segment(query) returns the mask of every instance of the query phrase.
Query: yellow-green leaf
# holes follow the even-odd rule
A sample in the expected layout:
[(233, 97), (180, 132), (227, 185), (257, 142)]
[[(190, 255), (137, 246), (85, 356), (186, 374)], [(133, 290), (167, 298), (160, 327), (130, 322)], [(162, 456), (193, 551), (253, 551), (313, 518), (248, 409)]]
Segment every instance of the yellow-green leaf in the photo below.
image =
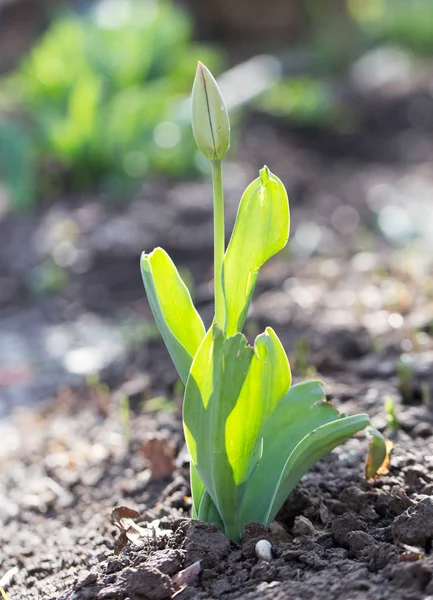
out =
[(272, 520), (298, 481), (315, 463), (332, 449), (369, 424), (368, 415), (357, 415), (353, 417), (345, 417), (339, 414), (332, 404), (326, 401), (322, 383), (318, 381), (307, 381), (293, 386), (279, 403), (272, 416), (268, 421), (263, 433), (263, 453), (249, 481), (242, 503), (240, 521), (241, 527), (250, 520), (268, 523)]
[(248, 483), (241, 510), (241, 520), (243, 524), (249, 521), (263, 521), (271, 504), (275, 486), (284, 468), (287, 458), (299, 442), (313, 429), (325, 423), (338, 417), (338, 413), (331, 404), (326, 402), (322, 383), (318, 381), (308, 381), (292, 386), (279, 403), (263, 431), (263, 453)]
[(192, 302), (190, 294), (168, 254), (162, 248), (156, 248), (152, 253), (148, 254), (143, 253), (141, 259), (141, 272), (149, 303), (158, 327), (177, 370), (183, 382), (186, 383), (192, 360), (205, 335), (205, 329), (202, 321)]
[(222, 275), (226, 309), (226, 317), (225, 330), (227, 337), (241, 331), (244, 323), (254, 289), (259, 269), (267, 260), (280, 251), (286, 244), (289, 236), (290, 220), (288, 199), (286, 190), (282, 182), (265, 167), (260, 172), (260, 176), (249, 185), (242, 196), (233, 232), (224, 259)]
[(240, 333), (227, 339), (215, 324), (208, 332), (194, 359), (186, 386), (184, 404), (184, 430), (192, 461), (222, 520), (226, 534), (233, 539), (239, 539), (238, 511), (245, 489), (246, 483), (260, 456), (262, 431), (267, 421), (291, 384), (291, 376), (286, 355), (275, 333), (269, 328), (256, 339), (255, 347), (248, 346), (245, 336)]

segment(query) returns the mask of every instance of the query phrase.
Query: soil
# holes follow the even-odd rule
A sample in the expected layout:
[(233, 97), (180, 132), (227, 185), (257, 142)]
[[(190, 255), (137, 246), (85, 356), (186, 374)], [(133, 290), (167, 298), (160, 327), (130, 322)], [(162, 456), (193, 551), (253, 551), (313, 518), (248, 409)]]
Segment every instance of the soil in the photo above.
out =
[[(418, 600), (433, 597), (433, 413), (431, 404), (433, 348), (431, 323), (433, 284), (429, 211), (433, 186), (431, 124), (413, 128), (405, 116), (414, 99), (431, 99), (429, 87), (415, 82), (412, 90), (383, 97), (379, 103), (363, 99), (358, 131), (350, 135), (287, 126), (252, 114), (235, 158), (226, 168), (227, 221), (232, 224), (240, 192), (265, 161), (288, 185), (292, 215), (292, 239), (288, 249), (263, 269), (246, 329), (249, 338), (271, 324), (288, 351), (296, 380), (318, 375), (325, 381), (328, 398), (344, 413), (368, 412), (374, 424), (396, 442), (389, 473), (376, 481), (363, 480), (367, 442), (363, 435), (354, 438), (322, 460), (303, 478), (270, 528), (249, 523), (239, 546), (229, 542), (216, 526), (189, 520), (188, 456), (184, 446), (180, 416), (181, 393), (173, 367), (155, 329), (141, 285), (137, 262), (141, 251), (161, 244), (194, 281), (194, 298), (207, 323), (212, 319), (211, 290), (212, 231), (209, 183), (151, 181), (143, 189), (141, 198), (120, 208), (96, 197), (69, 198), (40, 207), (33, 215), (5, 216), (0, 222), (1, 420), (0, 477), (0, 583), (11, 600), (162, 600), (166, 598), (283, 599), (369, 599)], [(396, 370), (401, 353), (410, 354), (413, 362), (407, 379), (398, 381)], [(265, 539), (271, 542), (272, 560), (257, 558), (255, 542)], [(397, 422), (392, 429), (383, 404), (388, 397), (394, 398)], [(120, 505), (138, 512), (116, 512), (117, 526), (112, 521), (112, 510)], [(381, 210), (389, 210), (385, 228)], [(378, 126), (386, 113), (386, 127)]]

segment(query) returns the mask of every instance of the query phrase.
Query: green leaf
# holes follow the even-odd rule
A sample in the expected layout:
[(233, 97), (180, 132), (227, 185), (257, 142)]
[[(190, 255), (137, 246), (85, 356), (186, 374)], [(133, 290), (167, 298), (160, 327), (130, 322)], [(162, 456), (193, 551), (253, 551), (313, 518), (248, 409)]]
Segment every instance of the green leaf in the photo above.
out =
[(353, 416), (338, 418), (313, 430), (302, 439), (287, 459), (274, 493), (273, 499), (264, 523), (270, 523), (275, 517), (290, 493), (303, 476), (315, 463), (326, 455), (333, 449), (369, 425), (369, 417), (365, 413)]
[(204, 494), (203, 494), (197, 518), (203, 521), (213, 523), (217, 525), (224, 531), (224, 524), (218, 511), (209, 493), (205, 490)]
[[(294, 385), (281, 401), (267, 424), (263, 434), (263, 454), (249, 481), (241, 510), (241, 526), (252, 520), (268, 523), (272, 520), (300, 478), (321, 458), (337, 445), (353, 434), (353, 423), (340, 416), (338, 412), (325, 398), (321, 383), (317, 381), (310, 381)], [(327, 430), (323, 430), (329, 436), (324, 440), (321, 436), (321, 427), (332, 422), (339, 424), (335, 431), (334, 438)], [(368, 424), (368, 417), (361, 415), (363, 425), (354, 427), (357, 432)], [(343, 429), (343, 440), (340, 429), (342, 423), (348, 429)]]
[(195, 465), (190, 461), (190, 480), (192, 500), (192, 518), (196, 519), (198, 516), (203, 496), (205, 492), (205, 487), (198, 474)]
[(263, 454), (250, 479), (243, 503), (241, 519), (243, 523), (250, 521), (262, 521), (271, 503), (274, 491), (274, 487), (280, 476), (288, 456), (303, 437), (311, 431), (314, 427), (323, 424), (331, 407), (330, 419), (335, 419), (336, 412), (330, 404), (323, 402), (325, 396), (320, 381), (309, 381), (292, 386), (280, 402), (263, 432)]
[(220, 515), (214, 503), (199, 476), (196, 468), (193, 463), (190, 463), (190, 474), (192, 498), (192, 518), (216, 524), (224, 531), (224, 526)]
[(255, 466), (251, 461), (252, 454), (261, 451), (261, 437), (264, 427), (282, 398), (290, 387), (291, 383), (291, 375), (289, 363), (284, 349), (274, 331), (268, 327), (262, 335), (257, 336), (254, 346), (254, 354), (249, 371), (236, 403), (227, 419), (226, 428), (226, 444), (233, 469), (236, 483), (240, 484), (247, 480)]
[(215, 324), (208, 332), (194, 359), (186, 386), (183, 411), (183, 416), (185, 435), (192, 462), (212, 499), (223, 520), (226, 533), (229, 527), (236, 529), (237, 488), (226, 448), (225, 431), (226, 421), (236, 403), (248, 372), (253, 355), (252, 348), (247, 347), (245, 338), (240, 335), (225, 340), (220, 329)]
[(290, 385), (291, 377), (287, 357), (275, 333), (270, 328), (257, 337), (254, 348), (248, 346), (246, 338), (241, 333), (226, 339), (218, 326), (214, 325), (208, 332), (194, 359), (186, 386), (184, 404), (184, 430), (192, 461), (216, 508), (223, 521), (226, 534), (233, 539), (239, 539), (238, 511), (245, 489), (245, 485), (259, 457), (261, 449), (261, 435), (265, 424)]
[(225, 331), (228, 337), (242, 330), (254, 289), (259, 269), (267, 260), (280, 251), (286, 244), (289, 236), (290, 220), (288, 199), (285, 187), (279, 179), (265, 167), (260, 172), (260, 176), (247, 187), (241, 199), (235, 224), (231, 239), (226, 252), (223, 265), (223, 284), (226, 306), (226, 318)]
[(141, 259), (141, 269), (143, 281), (151, 309), (158, 327), (177, 370), (183, 382), (186, 383), (192, 360), (205, 335), (205, 329), (202, 321), (192, 302), (189, 291), (179, 275), (174, 264), (166, 252), (160, 248), (156, 248), (152, 253), (148, 254), (143, 253)]

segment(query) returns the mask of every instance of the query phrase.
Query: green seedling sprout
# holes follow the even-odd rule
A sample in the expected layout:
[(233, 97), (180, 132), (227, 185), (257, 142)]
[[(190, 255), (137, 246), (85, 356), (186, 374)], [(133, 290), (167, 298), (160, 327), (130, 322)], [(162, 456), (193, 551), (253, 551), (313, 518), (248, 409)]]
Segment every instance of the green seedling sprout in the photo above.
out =
[[(141, 256), (141, 272), (149, 303), (160, 332), (185, 388), (183, 407), (183, 425), (191, 460), (192, 517), (218, 524), (229, 538), (238, 543), (246, 522), (253, 521), (270, 524), (297, 483), (314, 464), (334, 448), (370, 425), (367, 414), (343, 416), (326, 400), (321, 381), (307, 381), (293, 386), (289, 363), (284, 349), (275, 332), (269, 327), (255, 339), (251, 347), (242, 332), (260, 267), (285, 246), (289, 238), (290, 217), (287, 193), (281, 180), (265, 166), (247, 188), (240, 201), (236, 220), (229, 244), (225, 249), (222, 161), (230, 145), (230, 127), (227, 111), (218, 85), (206, 67), (199, 62), (192, 92), (192, 121), (194, 135), (199, 149), (211, 163), (213, 172), (215, 318), (207, 331), (173, 262), (163, 249), (157, 248)], [(384, 437), (372, 429), (367, 475), (373, 478), (386, 456)]]
[(409, 403), (412, 401), (414, 390), (414, 367), (413, 360), (410, 354), (404, 353), (397, 359), (396, 368), (398, 383), (398, 387), (404, 402)]
[(393, 396), (389, 395), (385, 398), (384, 405), (387, 421), (388, 426), (394, 433), (397, 432), (400, 426), (398, 418), (396, 413), (396, 409), (395, 400)]
[(160, 396), (156, 396), (145, 401), (142, 406), (142, 413), (162, 412), (171, 413), (176, 411), (177, 409), (175, 402), (166, 396), (162, 395)]
[(421, 390), (421, 394), (422, 402), (427, 407), (431, 405), (431, 395), (430, 386), (428, 382), (422, 382), (420, 386)]
[(130, 401), (128, 394), (123, 394), (119, 401), (119, 418), (121, 423), (122, 433), (123, 439), (127, 448), (130, 442), (131, 436)]
[(310, 346), (309, 340), (303, 337), (301, 337), (294, 341), (294, 352), (295, 368), (299, 375), (304, 376), (315, 376), (315, 367), (309, 364)]

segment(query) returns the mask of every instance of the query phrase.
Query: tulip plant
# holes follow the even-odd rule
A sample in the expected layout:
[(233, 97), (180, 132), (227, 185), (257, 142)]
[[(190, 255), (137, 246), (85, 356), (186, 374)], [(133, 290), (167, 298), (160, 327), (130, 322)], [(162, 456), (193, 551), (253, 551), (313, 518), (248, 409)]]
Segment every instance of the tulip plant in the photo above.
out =
[[(148, 299), (158, 327), (185, 388), (183, 411), (184, 432), (191, 459), (192, 517), (218, 524), (230, 539), (237, 542), (247, 521), (271, 522), (299, 480), (320, 459), (338, 445), (369, 425), (367, 414), (351, 416), (340, 415), (326, 399), (320, 381), (309, 381), (293, 385), (289, 363), (284, 349), (275, 332), (268, 326), (251, 347), (242, 332), (260, 267), (286, 245), (289, 235), (290, 217), (287, 193), (280, 179), (265, 166), (242, 195), (230, 242), (225, 250), (222, 161), (230, 145), (230, 124), (224, 101), (216, 81), (205, 66), (199, 62), (192, 92), (192, 126), (198, 148), (212, 164), (214, 212), (214, 269), (215, 315), (212, 325), (207, 331), (173, 262), (162, 248), (141, 256), (141, 271)], [(366, 476), (373, 476), (387, 455), (382, 434), (373, 430)]]

